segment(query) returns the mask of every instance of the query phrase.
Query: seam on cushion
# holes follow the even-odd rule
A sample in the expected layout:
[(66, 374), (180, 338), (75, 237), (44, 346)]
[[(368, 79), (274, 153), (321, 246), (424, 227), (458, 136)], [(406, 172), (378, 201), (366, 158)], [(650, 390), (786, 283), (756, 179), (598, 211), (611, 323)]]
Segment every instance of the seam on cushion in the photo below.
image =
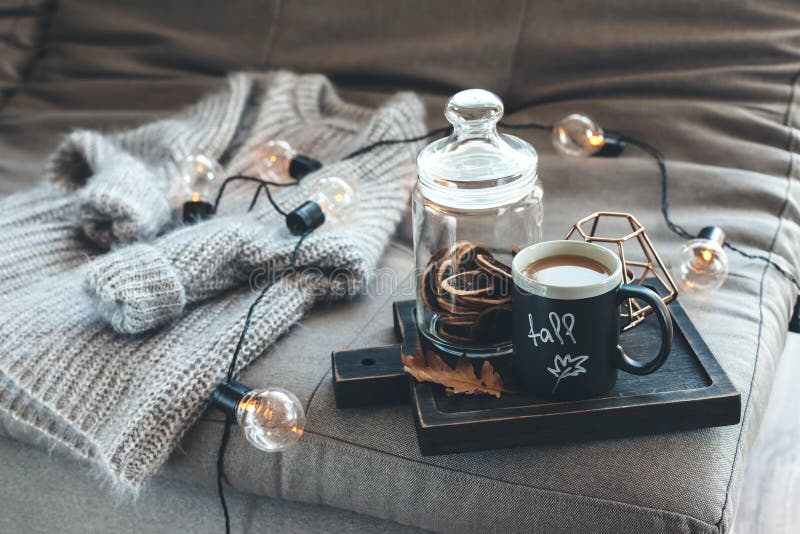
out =
[[(365, 456), (367, 451), (382, 455), (389, 456), (408, 463), (415, 471), (426, 472), (435, 469), (459, 475), (525, 489), (542, 497), (550, 499), (556, 499), (567, 497), (577, 502), (587, 502), (593, 505), (597, 503), (606, 503), (624, 508), (631, 507), (627, 512), (634, 512), (638, 515), (650, 516), (655, 513), (689, 520), (701, 526), (706, 526), (713, 529), (715, 525), (687, 514), (659, 508), (653, 508), (632, 503), (605, 498), (572, 493), (529, 485), (495, 478), (419, 461), (397, 454), (358, 444), (333, 436), (305, 429), (304, 435), (321, 437), (342, 444), (340, 446), (322, 441), (322, 445), (327, 445), (349, 454), (359, 454)], [(225, 424), (225, 419), (200, 418), (204, 423)], [(235, 485), (228, 482), (230, 487), (236, 489)]]
[(282, 15), (283, 9), (283, 0), (276, 0), (272, 11), (273, 17), (263, 45), (260, 64), (269, 67), (269, 61), (277, 39), (278, 30), (280, 26), (279, 21)]
[[(737, 470), (742, 438), (749, 411), (755, 378), (757, 373), (758, 363), (761, 352), (761, 340), (763, 331), (764, 315), (763, 300), (765, 283), (769, 269), (769, 265), (765, 264), (761, 276), (759, 294), (759, 324), (753, 370), (749, 384), (749, 390), (742, 417), (729, 479), (726, 489), (725, 500), (722, 507), (720, 517), (716, 524), (717, 530), (721, 531), (723, 521), (725, 517), (725, 513), (731, 502), (730, 496), (732, 483)], [(794, 154), (795, 142), (794, 128), (790, 124), (794, 111), (798, 83), (800, 79), (800, 70), (792, 78), (790, 82), (791, 90), (783, 122), (784, 126), (789, 127), (789, 135), (786, 148), (789, 154), (789, 161), (786, 173), (786, 185), (783, 203), (778, 214), (778, 224), (772, 238), (767, 258), (772, 259), (774, 248), (783, 225), (784, 216), (789, 204), (792, 180), (792, 175), (794, 171), (795, 158)]]
[(686, 514), (658, 508), (654, 508), (611, 499), (590, 496), (543, 488), (500, 479), (418, 461), (400, 455), (353, 443), (340, 438), (312, 431), (305, 431), (304, 434), (325, 438), (336, 443), (331, 443), (320, 439), (320, 444), (351, 454), (367, 455), (366, 451), (388, 456), (408, 462), (413, 469), (422, 472), (429, 472), (433, 469), (454, 473), (463, 476), (520, 488), (530, 491), (540, 497), (552, 500), (560, 500), (566, 497), (574, 501), (595, 506), (601, 505), (605, 507), (609, 505), (622, 508), (622, 512), (651, 517), (655, 513), (666, 518), (681, 518), (686, 519), (700, 526), (713, 528), (714, 525)]
[(520, 16), (520, 21), (515, 42), (511, 56), (511, 63), (509, 67), (508, 79), (503, 95), (502, 93), (503, 98), (508, 98), (511, 89), (513, 85), (516, 61), (519, 54), (520, 47), (525, 28), (527, 24), (527, 14), (529, 7), (529, 0), (523, 0), (522, 10)]
[[(25, 15), (21, 14), (14, 16), (8, 29), (3, 36), (3, 40), (0, 40), (0, 50), (7, 50), (11, 48), (13, 44), (21, 42), (15, 31), (19, 21)], [(4, 101), (0, 98), (0, 107), (5, 106)], [(13, 94), (14, 89), (11, 89), (11, 94)], [(13, 80), (10, 80), (13, 84)]]
[[(15, 86), (9, 87), (4, 96), (0, 92), (0, 113), (11, 103), (13, 99), (23, 86), (28, 82), (33, 71), (38, 62), (44, 54), (44, 50), (51, 24), (57, 9), (57, 4), (56, 0), (44, 0), (40, 6), (34, 7), (40, 17), (40, 21), (35, 30), (37, 32), (32, 47), (33, 49), (26, 64), (20, 65), (20, 76), (18, 82)], [(17, 19), (22, 18), (19, 15)]]

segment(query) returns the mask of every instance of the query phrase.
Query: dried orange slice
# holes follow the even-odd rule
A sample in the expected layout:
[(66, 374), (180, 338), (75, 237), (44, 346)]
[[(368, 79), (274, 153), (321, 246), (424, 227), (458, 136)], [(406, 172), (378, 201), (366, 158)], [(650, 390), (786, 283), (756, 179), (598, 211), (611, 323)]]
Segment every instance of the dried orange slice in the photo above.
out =
[(470, 337), (474, 342), (483, 343), (497, 343), (511, 338), (511, 307), (507, 305), (486, 308), (475, 321), (470, 330)]
[(478, 254), (475, 259), (476, 266), (484, 271), (500, 278), (505, 278), (510, 280), (512, 271), (510, 267), (496, 259), (492, 255)]
[(488, 295), (494, 290), (494, 282), (493, 277), (480, 270), (473, 270), (453, 275), (444, 279), (441, 284), (441, 290), (446, 293), (457, 296), (469, 296)]

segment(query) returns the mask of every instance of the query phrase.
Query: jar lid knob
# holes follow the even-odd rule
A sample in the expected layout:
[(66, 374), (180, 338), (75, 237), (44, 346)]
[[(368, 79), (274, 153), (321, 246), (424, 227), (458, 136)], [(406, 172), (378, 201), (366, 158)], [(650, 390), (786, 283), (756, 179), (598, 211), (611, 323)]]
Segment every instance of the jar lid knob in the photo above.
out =
[(445, 111), (445, 117), (454, 127), (457, 134), (464, 130), (486, 130), (494, 128), (503, 115), (504, 107), (500, 98), (493, 93), (482, 89), (468, 89), (455, 94), (449, 99)]

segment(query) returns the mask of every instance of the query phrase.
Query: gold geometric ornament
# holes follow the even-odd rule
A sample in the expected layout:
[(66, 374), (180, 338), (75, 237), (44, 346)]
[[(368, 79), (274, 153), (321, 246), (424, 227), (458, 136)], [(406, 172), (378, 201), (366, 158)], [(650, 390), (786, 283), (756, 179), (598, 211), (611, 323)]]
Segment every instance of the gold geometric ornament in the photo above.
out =
[[(655, 288), (659, 294), (665, 293), (661, 300), (666, 304), (673, 300), (678, 294), (677, 286), (662, 261), (648, 236), (644, 227), (631, 214), (619, 212), (596, 212), (582, 219), (572, 226), (564, 239), (569, 239), (575, 234), (587, 242), (604, 245), (618, 254), (624, 267), (623, 271), (624, 283), (642, 285), (646, 279), (652, 277), (663, 287)], [(652, 310), (650, 305), (643, 306), (634, 299), (628, 299), (623, 305), (621, 316), (625, 325), (623, 330), (628, 330), (640, 324)], [(606, 234), (598, 233), (601, 227)]]

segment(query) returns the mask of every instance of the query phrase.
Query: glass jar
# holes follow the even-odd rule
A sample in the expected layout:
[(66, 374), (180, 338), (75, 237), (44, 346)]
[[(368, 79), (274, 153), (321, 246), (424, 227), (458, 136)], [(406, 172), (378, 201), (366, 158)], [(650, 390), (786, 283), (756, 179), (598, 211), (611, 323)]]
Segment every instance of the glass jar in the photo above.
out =
[(416, 318), (419, 330), (435, 349), (449, 354), (483, 358), (511, 354), (511, 259), (516, 250), (541, 241), (542, 236), (543, 192), (538, 176), (538, 156), (531, 145), (515, 136), (498, 133), (496, 127), (503, 114), (503, 105), (499, 97), (485, 90), (471, 89), (457, 93), (446, 103), (445, 116), (455, 129), (450, 136), (433, 142), (422, 150), (417, 159), (418, 180), (413, 192), (412, 205), (417, 283)]

